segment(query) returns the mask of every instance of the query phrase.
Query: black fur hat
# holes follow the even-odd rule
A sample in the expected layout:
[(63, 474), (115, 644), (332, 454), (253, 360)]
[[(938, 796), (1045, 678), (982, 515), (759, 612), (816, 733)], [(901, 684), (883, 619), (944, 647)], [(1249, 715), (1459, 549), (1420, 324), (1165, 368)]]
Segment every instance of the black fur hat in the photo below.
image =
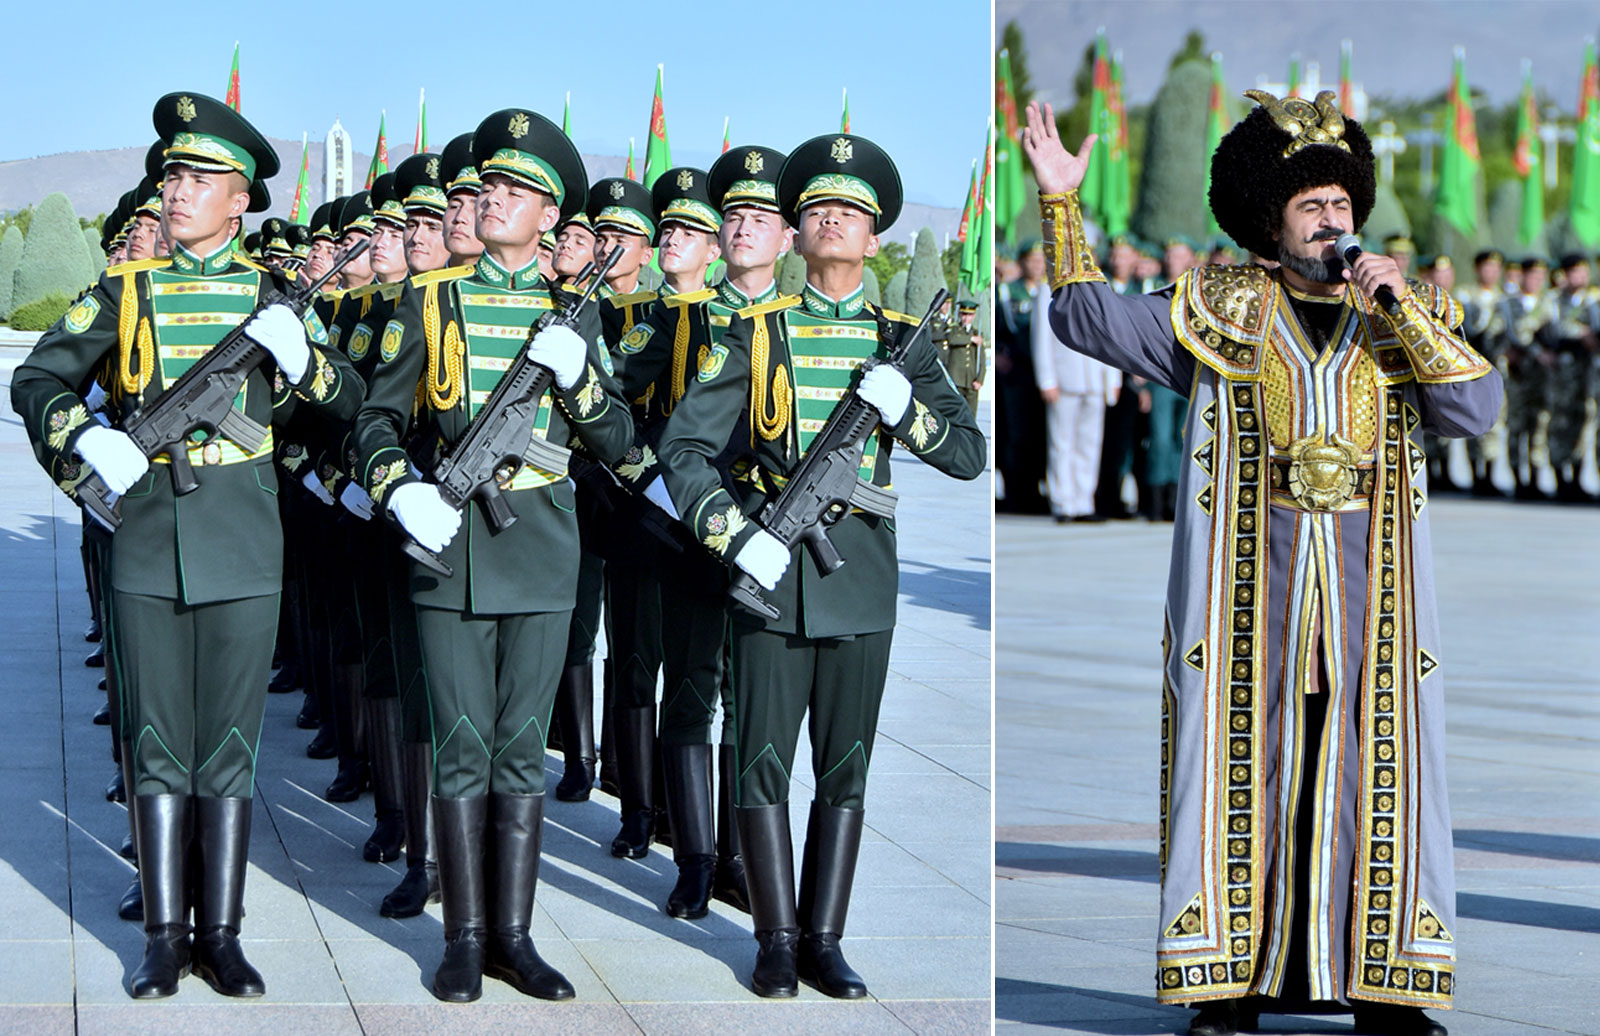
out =
[(1297, 98), (1281, 100), (1257, 89), (1244, 94), (1260, 103), (1222, 138), (1212, 158), (1209, 202), (1219, 227), (1240, 245), (1258, 255), (1274, 259), (1279, 251), (1272, 235), (1280, 228), (1285, 206), (1290, 198), (1307, 188), (1337, 184), (1350, 194), (1355, 231), (1361, 230), (1374, 205), (1376, 187), (1374, 157), (1370, 141), (1359, 123), (1342, 115), (1335, 106), (1333, 91), (1322, 91), (1314, 103)]

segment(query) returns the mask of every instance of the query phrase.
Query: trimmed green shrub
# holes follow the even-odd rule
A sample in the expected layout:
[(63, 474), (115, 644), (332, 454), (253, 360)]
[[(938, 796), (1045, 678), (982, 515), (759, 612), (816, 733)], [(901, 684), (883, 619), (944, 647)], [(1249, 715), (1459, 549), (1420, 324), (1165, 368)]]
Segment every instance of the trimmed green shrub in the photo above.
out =
[(895, 273), (885, 289), (884, 307), (897, 312), (905, 312), (906, 291), (908, 278), (908, 271), (902, 270)]
[(1209, 61), (1186, 61), (1172, 69), (1152, 104), (1137, 195), (1138, 204), (1131, 221), (1132, 232), (1145, 240), (1161, 243), (1178, 234), (1200, 242), (1206, 235), (1209, 204), (1204, 192), (1209, 155), (1205, 146), (1211, 76)]
[(95, 283), (106, 267), (106, 256), (99, 244), (100, 232), (92, 226), (83, 230), (83, 237), (88, 250), (89, 260), (89, 274), (87, 283)]
[(26, 304), (53, 295), (63, 295), (69, 300), (76, 298), (94, 280), (89, 274), (91, 262), (78, 218), (65, 194), (53, 193), (45, 198), (38, 206), (25, 242), (15, 281), (13, 305), (19, 309)]
[(782, 295), (798, 295), (805, 287), (805, 261), (797, 251), (791, 250), (781, 261), (778, 279), (778, 290)]
[(926, 311), (933, 298), (941, 288), (948, 289), (944, 276), (940, 253), (931, 228), (924, 227), (917, 233), (912, 257), (907, 276), (903, 311), (919, 319)]
[(12, 309), (14, 278), (21, 259), (24, 243), (23, 232), (15, 225), (8, 227), (0, 238), (0, 318), (6, 317)]
[(869, 267), (863, 267), (863, 282), (864, 294), (867, 302), (874, 305), (883, 306), (881, 292), (875, 271)]
[(13, 329), (21, 331), (46, 331), (63, 317), (73, 303), (73, 297), (55, 293), (19, 306), (11, 314), (10, 323)]

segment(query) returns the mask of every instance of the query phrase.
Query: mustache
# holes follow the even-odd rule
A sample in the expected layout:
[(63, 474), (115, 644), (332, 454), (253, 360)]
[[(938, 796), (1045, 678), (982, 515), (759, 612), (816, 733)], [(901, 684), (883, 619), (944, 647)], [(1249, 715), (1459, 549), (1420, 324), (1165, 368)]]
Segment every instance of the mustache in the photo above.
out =
[(1336, 240), (1345, 232), (1337, 228), (1324, 228), (1314, 233), (1313, 235), (1306, 239), (1306, 243), (1311, 243), (1328, 240)]

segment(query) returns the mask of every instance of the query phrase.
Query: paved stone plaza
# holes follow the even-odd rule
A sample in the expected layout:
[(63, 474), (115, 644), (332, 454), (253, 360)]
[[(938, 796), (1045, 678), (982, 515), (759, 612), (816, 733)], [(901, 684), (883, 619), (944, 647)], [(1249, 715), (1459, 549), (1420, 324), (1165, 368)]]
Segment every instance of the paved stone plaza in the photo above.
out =
[[(1035, 520), (1002, 518), (997, 526), (996, 817), (996, 1010), (999, 1030), (1142, 1034), (1182, 1033), (1192, 1012), (1155, 1003), (1160, 627), (1172, 527), (1142, 523), (1058, 526)], [(1600, 669), (1600, 509), (1441, 499), (1431, 504), (1446, 678), (1449, 765), (1458, 887), (1458, 1010), (1437, 1014), (1455, 1036), (1519, 1036), (1600, 1032)], [(1263, 1032), (1349, 1033), (1349, 1015), (1314, 1018), (1267, 1017)]]
[[(990, 479), (959, 484), (897, 453), (902, 571), (900, 620), (868, 791), (866, 826), (844, 949), (874, 993), (865, 1002), (834, 1002), (805, 986), (796, 1001), (761, 1001), (747, 987), (755, 947), (747, 917), (719, 904), (699, 923), (670, 920), (660, 908), (676, 876), (669, 851), (658, 848), (644, 861), (614, 860), (607, 850), (617, 828), (615, 799), (597, 792), (588, 804), (549, 803), (533, 935), (542, 954), (574, 981), (578, 999), (561, 1005), (531, 1001), (491, 979), (477, 1005), (439, 1005), (426, 988), (443, 949), (438, 906), (407, 922), (381, 919), (376, 908), (404, 867), (364, 863), (359, 850), (371, 827), (371, 797), (341, 808), (319, 798), (335, 766), (304, 757), (310, 734), (293, 726), (301, 694), (270, 696), (262, 741), (246, 901), (245, 948), (269, 984), (263, 1001), (228, 1001), (192, 977), (169, 1002), (133, 1002), (124, 987), (143, 950), (143, 931), (116, 918), (115, 907), (133, 872), (117, 854), (127, 815), (102, 794), (113, 769), (106, 728), (91, 726), (99, 672), (82, 666), (87, 608), (79, 556), (79, 512), (39, 471), (17, 417), (0, 410), (0, 708), (9, 736), (0, 769), (0, 1033), (392, 1033), (510, 1031), (552, 1033), (832, 1032), (969, 1033), (988, 1030), (991, 1016)], [(791, 802), (800, 840), (812, 781), (802, 761)], [(0, 379), (7, 385), (23, 350), (0, 348)]]

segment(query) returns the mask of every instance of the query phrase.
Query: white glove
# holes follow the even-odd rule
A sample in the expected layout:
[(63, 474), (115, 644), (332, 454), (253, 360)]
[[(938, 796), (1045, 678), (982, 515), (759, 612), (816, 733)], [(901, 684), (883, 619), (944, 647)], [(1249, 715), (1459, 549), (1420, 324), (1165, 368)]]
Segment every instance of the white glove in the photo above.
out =
[(884, 425), (889, 427), (898, 426), (910, 404), (912, 389), (911, 382), (899, 371), (889, 364), (879, 364), (863, 375), (858, 387), (859, 397), (879, 409)]
[(661, 476), (657, 476), (644, 491), (644, 497), (654, 503), (674, 519), (679, 519), (680, 516), (672, 501)]
[(304, 325), (288, 305), (277, 304), (268, 307), (251, 319), (245, 327), (245, 334), (272, 354), (278, 366), (290, 382), (299, 382), (305, 373), (310, 359), (310, 351)]
[(149, 470), (149, 460), (126, 433), (94, 424), (82, 432), (76, 442), (75, 451), (84, 461), (90, 464), (112, 492), (122, 495)]
[(301, 480), (303, 486), (325, 505), (332, 506), (335, 501), (331, 494), (315, 471), (307, 473)]
[(349, 512), (365, 521), (370, 520), (373, 516), (374, 503), (368, 494), (355, 482), (351, 480), (342, 491), (339, 498), (340, 502)]
[(585, 371), (587, 359), (586, 345), (577, 333), (569, 328), (560, 325), (549, 327), (535, 335), (528, 348), (527, 354), (530, 360), (550, 369), (554, 375), (558, 387), (563, 391), (568, 391), (576, 385)]
[(734, 564), (755, 578), (759, 584), (768, 590), (773, 590), (789, 566), (791, 553), (780, 540), (765, 530), (758, 530), (744, 545), (734, 557)]
[(459, 529), (463, 515), (443, 501), (435, 485), (424, 482), (412, 482), (397, 487), (391, 491), (389, 509), (404, 528), (422, 545), (435, 553), (442, 551)]

